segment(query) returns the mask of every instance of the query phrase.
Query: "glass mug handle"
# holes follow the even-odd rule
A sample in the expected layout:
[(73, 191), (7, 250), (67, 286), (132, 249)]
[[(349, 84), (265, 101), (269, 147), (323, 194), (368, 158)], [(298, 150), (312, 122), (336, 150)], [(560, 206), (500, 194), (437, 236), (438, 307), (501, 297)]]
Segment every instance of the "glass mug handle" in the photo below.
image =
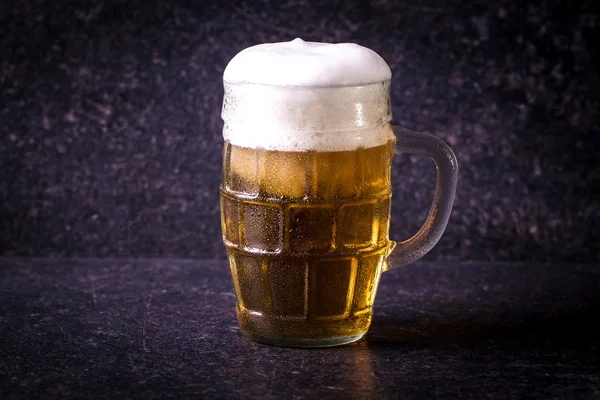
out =
[(458, 166), (456, 156), (447, 144), (433, 135), (411, 131), (404, 128), (394, 126), (393, 130), (397, 138), (396, 143), (396, 149), (399, 153), (426, 154), (434, 161), (437, 171), (436, 183), (433, 201), (429, 213), (423, 225), (415, 235), (404, 241), (396, 243), (392, 241), (391, 254), (387, 261), (387, 270), (407, 265), (419, 259), (431, 250), (441, 237), (447, 225), (454, 200), (457, 182)]

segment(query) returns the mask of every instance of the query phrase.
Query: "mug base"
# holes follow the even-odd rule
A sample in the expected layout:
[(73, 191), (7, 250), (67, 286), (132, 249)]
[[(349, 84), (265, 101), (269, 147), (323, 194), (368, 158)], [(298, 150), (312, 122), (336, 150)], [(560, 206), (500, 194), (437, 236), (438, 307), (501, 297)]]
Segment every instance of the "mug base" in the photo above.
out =
[(266, 337), (247, 332), (243, 332), (244, 336), (257, 342), (274, 346), (281, 347), (308, 348), (317, 348), (341, 346), (355, 342), (364, 337), (365, 333), (350, 336), (319, 339), (279, 338)]

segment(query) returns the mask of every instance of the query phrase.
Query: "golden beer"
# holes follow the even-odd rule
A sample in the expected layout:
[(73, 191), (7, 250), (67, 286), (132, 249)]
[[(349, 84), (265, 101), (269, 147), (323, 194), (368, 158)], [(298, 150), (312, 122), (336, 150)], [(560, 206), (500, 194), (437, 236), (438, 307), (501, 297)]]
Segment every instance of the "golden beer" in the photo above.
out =
[(320, 152), (316, 151), (293, 152), (247, 148), (225, 143), (223, 185), (221, 191), (222, 229), (237, 298), (237, 315), (244, 333), (256, 340), (283, 345), (334, 345), (353, 341), (365, 334), (370, 324), (376, 288), (391, 244), (388, 238), (390, 207), (390, 167), (395, 145), (391, 140), (384, 145), (347, 151)]

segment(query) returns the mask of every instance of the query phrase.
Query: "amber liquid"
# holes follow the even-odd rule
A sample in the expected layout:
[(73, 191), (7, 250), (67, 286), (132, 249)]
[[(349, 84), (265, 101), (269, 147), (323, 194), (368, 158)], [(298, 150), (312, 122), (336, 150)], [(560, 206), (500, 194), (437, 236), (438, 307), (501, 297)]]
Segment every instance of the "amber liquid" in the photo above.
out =
[(394, 149), (392, 140), (383, 146), (339, 152), (285, 152), (237, 147), (225, 142), (224, 178), (221, 194), (221, 210), (223, 237), (227, 250), (237, 301), (237, 315), (243, 332), (255, 340), (278, 345), (305, 346), (325, 346), (347, 343), (363, 337), (370, 324), (375, 293), (391, 244), (388, 238), (390, 207), (390, 167)]

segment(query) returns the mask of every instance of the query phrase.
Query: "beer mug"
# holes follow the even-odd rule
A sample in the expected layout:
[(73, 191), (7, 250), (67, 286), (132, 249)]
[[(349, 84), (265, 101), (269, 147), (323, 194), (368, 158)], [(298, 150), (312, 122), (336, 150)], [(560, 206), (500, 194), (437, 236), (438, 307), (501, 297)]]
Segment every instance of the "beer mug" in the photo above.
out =
[[(381, 274), (388, 269), (405, 265), (422, 257), (437, 243), (446, 226), (454, 198), (457, 176), (457, 161), (451, 149), (437, 137), (391, 126), (390, 86), (391, 72), (384, 60), (373, 51), (355, 44), (334, 44), (312, 43), (297, 39), (291, 42), (264, 44), (248, 48), (233, 58), (224, 72), (223, 133), (225, 141), (224, 150), (223, 181), (220, 194), (222, 231), (236, 296), (236, 311), (243, 334), (257, 341), (280, 346), (309, 347), (335, 346), (356, 341), (365, 335), (371, 323), (374, 300)], [(424, 225), (412, 238), (398, 243), (389, 239), (391, 190), (390, 177), (392, 159), (395, 153), (416, 153), (430, 156), (438, 169), (433, 203)]]

